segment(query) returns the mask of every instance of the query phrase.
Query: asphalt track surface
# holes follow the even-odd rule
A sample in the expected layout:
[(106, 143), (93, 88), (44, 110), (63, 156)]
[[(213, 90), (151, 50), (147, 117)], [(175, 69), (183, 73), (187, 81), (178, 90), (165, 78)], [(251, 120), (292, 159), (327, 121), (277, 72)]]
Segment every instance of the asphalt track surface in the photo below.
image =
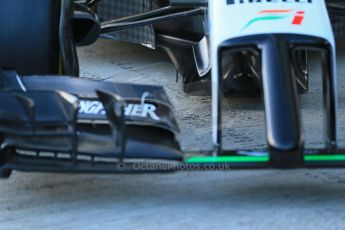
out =
[[(27, 173), (14, 172), (9, 180), (0, 180), (0, 229), (173, 229), (313, 229), (345, 229), (345, 170), (335, 169), (325, 170), (274, 170), (195, 172), (188, 171), (171, 174), (145, 175), (86, 175)], [(93, 46), (79, 49), (82, 77), (113, 81), (121, 81), (163, 85), (175, 107), (175, 111), (182, 131), (179, 137), (184, 149), (193, 150), (211, 147), (210, 98), (183, 94), (175, 80), (175, 69), (163, 51), (152, 51), (142, 47), (121, 42), (99, 41)], [(227, 147), (257, 149), (265, 147), (265, 133), (264, 116), (260, 98), (227, 98), (224, 102), (225, 106), (224, 117), (224, 137)], [(310, 61), (311, 81), (310, 93), (301, 96), (306, 141), (306, 145), (310, 147), (322, 146), (322, 117), (320, 66), (313, 54)], [(339, 101), (338, 138), (341, 146), (345, 146), (345, 47), (338, 47), (338, 79)]]

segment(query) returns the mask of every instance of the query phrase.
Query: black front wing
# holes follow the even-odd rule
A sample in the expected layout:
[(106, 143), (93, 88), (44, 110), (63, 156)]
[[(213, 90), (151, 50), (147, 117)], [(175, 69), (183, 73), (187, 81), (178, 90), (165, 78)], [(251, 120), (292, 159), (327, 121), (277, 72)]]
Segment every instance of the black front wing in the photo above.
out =
[(175, 137), (179, 130), (172, 111), (172, 106), (162, 87), (85, 80), (69, 77), (44, 77), (32, 76), (20, 78), (14, 71), (1, 72), (0, 111), (0, 129), (2, 142), (0, 160), (0, 171), (7, 171), (13, 169), (29, 171), (114, 171), (117, 163), (129, 165), (138, 162), (155, 163), (155, 159), (176, 162), (182, 161), (182, 153)]
[[(0, 131), (1, 135), (0, 170), (0, 177), (7, 178), (12, 170), (52, 172), (105, 173), (137, 173), (170, 172), (180, 170), (200, 170), (229, 169), (264, 168), (276, 168), (270, 157), (270, 153), (263, 151), (224, 151), (215, 157), (211, 151), (183, 153), (176, 139), (176, 135), (179, 131), (169, 99), (162, 88), (157, 86), (140, 85), (78, 79), (70, 77), (36, 76), (19, 77), (15, 72), (5, 71), (0, 73), (0, 101)], [(296, 167), (345, 167), (345, 151), (325, 149), (323, 150), (304, 150), (303, 158), (303, 164)]]

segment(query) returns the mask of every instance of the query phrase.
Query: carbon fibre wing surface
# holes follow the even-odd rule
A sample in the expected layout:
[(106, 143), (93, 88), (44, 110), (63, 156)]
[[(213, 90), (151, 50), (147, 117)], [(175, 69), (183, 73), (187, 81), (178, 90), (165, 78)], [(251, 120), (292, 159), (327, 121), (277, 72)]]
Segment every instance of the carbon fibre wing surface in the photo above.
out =
[[(15, 72), (7, 71), (0, 74), (1, 87), (0, 92), (0, 132), (2, 136), (2, 152), (0, 167), (23, 170), (40, 170), (39, 164), (40, 160), (48, 161), (58, 167), (48, 167), (42, 171), (60, 171), (61, 165), (72, 164), (66, 171), (78, 171), (78, 161), (86, 161), (91, 165), (98, 161), (118, 163), (127, 159), (136, 160), (155, 160), (182, 161), (182, 154), (175, 136), (179, 131), (173, 112), (172, 106), (162, 87), (156, 86), (94, 81), (69, 77), (52, 77), (33, 76), (19, 77)], [(19, 159), (34, 160), (32, 164), (21, 164)]]

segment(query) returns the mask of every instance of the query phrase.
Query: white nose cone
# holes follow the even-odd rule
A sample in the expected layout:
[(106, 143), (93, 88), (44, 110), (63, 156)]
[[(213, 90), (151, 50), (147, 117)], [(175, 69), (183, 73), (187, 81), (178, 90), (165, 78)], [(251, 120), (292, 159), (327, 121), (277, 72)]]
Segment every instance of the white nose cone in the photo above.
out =
[[(217, 122), (219, 114), (218, 108), (219, 84), (218, 80), (219, 70), (218, 49), (220, 44), (229, 39), (252, 35), (269, 34), (293, 34), (311, 36), (321, 38), (327, 41), (331, 45), (333, 50), (332, 57), (335, 61), (335, 43), (332, 29), (325, 2), (324, 0), (208, 0), (208, 16), (210, 39), (210, 47), (212, 71), (212, 102), (213, 138), (214, 144), (218, 143), (219, 137), (217, 136), (218, 126)], [(332, 67), (335, 72), (335, 62)]]
[(209, 0), (209, 17), (211, 41), (217, 44), (231, 38), (249, 35), (260, 34), (283, 33), (307, 35), (323, 38), (331, 43), (334, 41), (333, 33), (326, 6), (324, 0), (249, 0)]

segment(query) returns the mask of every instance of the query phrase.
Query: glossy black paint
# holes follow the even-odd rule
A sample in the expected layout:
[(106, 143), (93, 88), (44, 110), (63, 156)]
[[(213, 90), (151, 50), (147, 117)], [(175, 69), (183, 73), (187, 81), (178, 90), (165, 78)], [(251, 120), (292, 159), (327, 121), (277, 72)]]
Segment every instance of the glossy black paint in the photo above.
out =
[(73, 27), (73, 29), (74, 39), (77, 46), (85, 46), (93, 44), (99, 37), (100, 35), (100, 23), (98, 19), (98, 15), (90, 8), (85, 5), (81, 4), (74, 4)]
[[(178, 128), (169, 99), (161, 87), (87, 80), (63, 76), (18, 77), (14, 71), (0, 71), (0, 102), (0, 128), (2, 148), (0, 154), (0, 178), (5, 177), (12, 169), (40, 171), (83, 171), (83, 165), (93, 172), (107, 171), (111, 169), (111, 164), (99, 163), (98, 158), (106, 162), (121, 162), (125, 159), (136, 159), (178, 161), (183, 159), (179, 144), (175, 138)], [(156, 106), (155, 112), (159, 120), (149, 117), (125, 114), (125, 104), (138, 104), (148, 103)], [(100, 101), (106, 113), (80, 113), (78, 100)], [(22, 149), (34, 153), (29, 156), (21, 153)], [(43, 154), (48, 152), (52, 157), (48, 158)], [(90, 162), (83, 163), (85, 158), (90, 159)], [(61, 153), (66, 157), (60, 157)], [(106, 165), (105, 169), (102, 165)]]
[(62, 62), (62, 74), (73, 76), (79, 76), (79, 63), (76, 50), (72, 25), (73, 11), (74, 10), (73, 5), (74, 4), (73, 0), (61, 0), (60, 24), (59, 25), (59, 40), (60, 50)]

